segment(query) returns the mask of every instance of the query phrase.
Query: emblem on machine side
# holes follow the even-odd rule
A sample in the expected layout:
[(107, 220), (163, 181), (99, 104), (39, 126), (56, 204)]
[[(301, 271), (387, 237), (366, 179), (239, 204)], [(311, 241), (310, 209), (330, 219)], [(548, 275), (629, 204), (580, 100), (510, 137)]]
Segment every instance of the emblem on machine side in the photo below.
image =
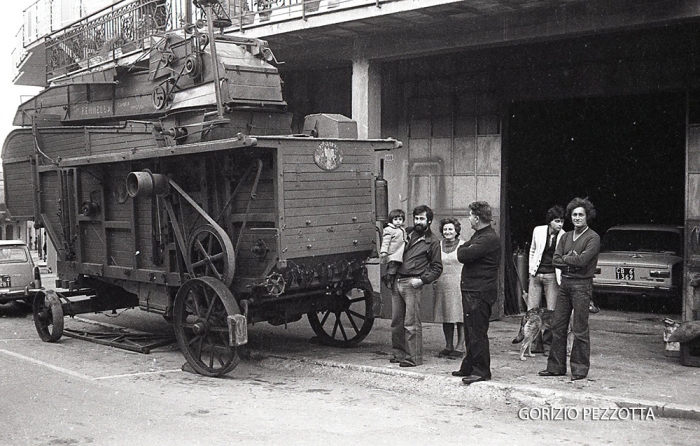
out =
[(317, 147), (314, 153), (314, 162), (322, 169), (329, 171), (337, 169), (343, 163), (343, 157), (342, 150), (336, 146), (333, 142), (324, 141)]

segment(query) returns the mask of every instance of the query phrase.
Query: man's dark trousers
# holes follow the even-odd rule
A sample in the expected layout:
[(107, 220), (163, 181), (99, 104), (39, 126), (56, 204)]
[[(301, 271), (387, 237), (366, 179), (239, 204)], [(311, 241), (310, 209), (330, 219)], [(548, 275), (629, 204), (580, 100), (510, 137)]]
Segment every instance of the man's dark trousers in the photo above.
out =
[(586, 377), (590, 367), (590, 339), (588, 319), (590, 298), (592, 294), (592, 279), (571, 279), (563, 277), (555, 309), (552, 331), (553, 338), (547, 365), (547, 370), (553, 373), (560, 374), (566, 374), (566, 366), (567, 354), (566, 350), (567, 334), (571, 312), (574, 313), (572, 328), (574, 336), (570, 359), (571, 374)]
[(481, 377), (488, 380), (491, 379), (490, 362), (490, 355), (488, 335), (489, 322), (491, 314), (492, 305), (482, 298), (494, 293), (471, 291), (462, 291), (462, 297), (464, 316), (465, 340), (466, 354), (461, 364), (460, 371), (465, 374)]

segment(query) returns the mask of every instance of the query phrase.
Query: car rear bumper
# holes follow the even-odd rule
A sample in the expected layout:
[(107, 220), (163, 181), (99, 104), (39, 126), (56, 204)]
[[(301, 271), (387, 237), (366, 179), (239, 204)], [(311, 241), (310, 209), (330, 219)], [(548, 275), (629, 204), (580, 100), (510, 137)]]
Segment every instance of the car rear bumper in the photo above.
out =
[(593, 282), (593, 289), (594, 293), (605, 294), (630, 295), (665, 298), (671, 298), (678, 297), (680, 293), (679, 287), (654, 287), (639, 285), (626, 284), (622, 285), (610, 284), (601, 284)]
[(4, 291), (0, 291), (0, 303), (6, 303), (17, 300), (29, 299), (33, 299), (35, 294), (39, 291), (42, 291), (39, 289), (30, 289), (26, 292), (23, 288), (22, 290)]

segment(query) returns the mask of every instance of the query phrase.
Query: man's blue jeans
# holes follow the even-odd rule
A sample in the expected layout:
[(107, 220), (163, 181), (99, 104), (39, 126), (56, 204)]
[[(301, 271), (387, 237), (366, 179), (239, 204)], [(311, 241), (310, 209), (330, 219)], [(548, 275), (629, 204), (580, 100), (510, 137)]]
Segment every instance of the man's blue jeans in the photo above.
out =
[(573, 309), (573, 322), (572, 330), (574, 338), (570, 359), (571, 374), (578, 376), (587, 376), (590, 366), (589, 305), (592, 292), (592, 279), (570, 279), (563, 276), (555, 309), (553, 326), (552, 328), (553, 338), (547, 365), (547, 370), (553, 373), (562, 374), (566, 373), (566, 362), (567, 354), (566, 347), (567, 329), (572, 311)]
[[(546, 308), (550, 310), (554, 310), (556, 305), (559, 290), (559, 286), (557, 282), (555, 273), (540, 273), (529, 277), (528, 297), (527, 306), (527, 310), (540, 307), (543, 293), (546, 300)], [(548, 346), (551, 345), (552, 339), (551, 330), (547, 329), (543, 335), (538, 334), (532, 349), (533, 352), (540, 352), (544, 350), (543, 343)]]
[(537, 274), (529, 277), (527, 310), (540, 307), (543, 293), (545, 297), (547, 309), (554, 310), (558, 294), (559, 286), (557, 282), (555, 273), (546, 273), (544, 274)]
[(397, 278), (392, 293), (392, 353), (396, 359), (416, 365), (423, 365), (422, 348), (422, 326), (420, 318), (420, 310), (421, 288), (413, 288), (410, 283), (411, 278)]

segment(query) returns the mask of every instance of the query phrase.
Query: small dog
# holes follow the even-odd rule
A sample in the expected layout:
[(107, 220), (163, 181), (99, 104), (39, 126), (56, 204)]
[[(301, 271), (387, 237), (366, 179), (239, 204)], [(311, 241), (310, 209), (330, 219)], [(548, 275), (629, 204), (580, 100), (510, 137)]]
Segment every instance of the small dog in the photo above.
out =
[[(574, 335), (572, 331), (573, 323), (573, 312), (570, 317), (569, 326), (567, 332), (567, 355), (570, 355), (572, 348), (574, 340)], [(511, 343), (518, 343), (523, 340), (524, 336), (520, 336), (523, 334), (523, 325), (526, 321), (527, 313), (521, 322), (521, 330), (516, 338)], [(522, 293), (522, 300), (527, 304), (529, 295), (528, 292), (523, 290)], [(553, 321), (553, 310), (549, 322), (550, 326)], [(525, 360), (522, 351), (521, 353), (521, 360)], [(551, 328), (551, 326), (541, 328), (541, 332), (546, 328)], [(530, 351), (528, 350), (531, 356), (533, 356)]]
[(554, 311), (543, 308), (534, 308), (527, 311), (525, 315), (522, 317), (520, 330), (517, 336), (513, 339), (512, 344), (522, 343), (520, 350), (520, 360), (526, 360), (525, 353), (531, 357), (535, 357), (531, 351), (531, 347), (537, 336), (543, 332), (545, 328), (551, 328), (553, 320)]

